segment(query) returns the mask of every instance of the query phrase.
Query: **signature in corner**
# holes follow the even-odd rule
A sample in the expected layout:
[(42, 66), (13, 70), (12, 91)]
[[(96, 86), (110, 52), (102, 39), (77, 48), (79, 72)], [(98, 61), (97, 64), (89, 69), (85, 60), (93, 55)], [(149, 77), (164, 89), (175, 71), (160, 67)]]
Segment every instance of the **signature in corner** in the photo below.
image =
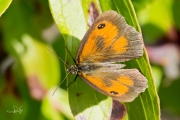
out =
[(10, 111), (11, 110), (7, 110), (8, 113), (17, 113), (21, 114), (23, 110), (23, 108), (22, 110), (23, 106), (20, 106), (19, 108), (14, 105), (13, 106), (14, 110)]

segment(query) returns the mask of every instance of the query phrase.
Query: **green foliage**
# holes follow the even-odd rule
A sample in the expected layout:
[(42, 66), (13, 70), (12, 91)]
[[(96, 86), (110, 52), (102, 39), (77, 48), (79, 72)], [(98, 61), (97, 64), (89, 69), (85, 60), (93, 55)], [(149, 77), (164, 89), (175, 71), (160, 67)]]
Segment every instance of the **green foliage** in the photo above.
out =
[[(76, 55), (76, 52), (83, 37), (89, 27), (88, 24), (88, 12), (92, 2), (96, 6), (97, 10), (101, 13), (108, 10), (115, 10), (125, 18), (128, 24), (134, 27), (137, 31), (142, 32), (145, 43), (152, 44), (156, 43), (158, 38), (168, 35), (170, 30), (173, 29), (180, 30), (180, 19), (179, 12), (180, 0), (131, 0), (116, 0), (48, 0), (50, 1), (38, 0), (25, 1), (21, 0), (0, 0), (0, 73), (0, 113), (1, 119), (10, 119), (14, 120), (19, 119), (32, 120), (30, 119), (41, 120), (51, 119), (55, 120), (74, 119), (81, 119), (85, 118), (90, 119), (109, 119), (111, 115), (112, 99), (101, 94), (92, 88), (79, 78), (74, 83), (70, 85), (66, 92), (66, 86), (75, 79), (75, 75), (68, 75), (67, 82), (62, 83), (61, 87), (56, 91), (54, 97), (52, 94), (56, 88), (56, 86), (65, 78), (66, 74), (64, 64), (46, 48), (48, 46), (69, 65), (75, 65), (69, 53), (65, 52), (65, 44), (75, 59)], [(156, 89), (159, 90), (159, 95), (161, 102), (161, 107), (173, 114), (180, 115), (179, 99), (178, 87), (179, 89), (179, 76), (172, 84), (168, 83), (164, 83), (165, 73), (159, 65), (153, 65), (153, 78), (152, 76), (151, 69), (146, 51), (144, 48), (144, 54), (142, 58), (133, 60), (126, 62), (128, 68), (137, 68), (145, 75), (148, 80), (148, 88), (145, 92), (140, 94), (133, 102), (127, 103), (123, 103), (127, 109), (127, 113), (123, 120), (131, 119), (130, 120), (160, 120), (160, 105)], [(23, 106), (23, 110), (22, 114), (7, 113), (6, 110), (13, 110), (13, 104), (18, 107)], [(50, 29), (53, 28), (49, 33), (43, 32)], [(154, 77), (156, 86), (154, 84), (153, 79)], [(59, 27), (57, 28), (59, 29), (51, 27), (53, 26)], [(55, 37), (51, 38), (52, 33)], [(177, 31), (177, 36), (180, 34)]]
[[(54, 24), (49, 10), (48, 2), (38, 2), (34, 1), (28, 2), (22, 1), (20, 2), (15, 0), (1, 18), (0, 22), (2, 38), (1, 44), (3, 47), (2, 53), (6, 51), (9, 55), (2, 56), (1, 61), (4, 59), (6, 60), (0, 65), (1, 70), (4, 69), (2, 74), (2, 70), (0, 75), (1, 87), (1, 92), (0, 96), (1, 102), (0, 112), (1, 119), (6, 119), (10, 118), (11, 120), (15, 119), (36, 120), (45, 119), (45, 117), (41, 111), (41, 105), (44, 97), (50, 89), (54, 88), (59, 82), (61, 74), (60, 69), (60, 64), (57, 57), (52, 54), (47, 48), (47, 46), (52, 46), (46, 43), (45, 43), (41, 35), (43, 30), (51, 24)], [(12, 107), (15, 105), (19, 109), (20, 106), (23, 106), (22, 114), (14, 113), (9, 113), (5, 111), (7, 110), (12, 111), (16, 108)], [(52, 96), (52, 90), (50, 95), (48, 97), (49, 102), (54, 102), (50, 99)], [(43, 104), (43, 108), (48, 110), (48, 104)], [(49, 109), (49, 113), (53, 113), (54, 108)], [(64, 105), (69, 110), (68, 102)], [(63, 97), (68, 97), (65, 93)], [(69, 114), (68, 118), (72, 118), (70, 114)], [(57, 92), (57, 94), (63, 94), (63, 92), (61, 93)], [(57, 98), (56, 94), (53, 98)], [(33, 6), (34, 3), (38, 6)], [(2, 57), (6, 57), (6, 59)], [(11, 61), (10, 63), (7, 61)]]

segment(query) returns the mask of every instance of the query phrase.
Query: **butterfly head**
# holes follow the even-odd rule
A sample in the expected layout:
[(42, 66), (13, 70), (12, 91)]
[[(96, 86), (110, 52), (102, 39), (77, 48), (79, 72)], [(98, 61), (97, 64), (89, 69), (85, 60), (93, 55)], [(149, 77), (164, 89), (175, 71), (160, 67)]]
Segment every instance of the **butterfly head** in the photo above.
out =
[(78, 67), (76, 65), (72, 65), (68, 68), (67, 69), (66, 71), (72, 74), (77, 74), (78, 72)]

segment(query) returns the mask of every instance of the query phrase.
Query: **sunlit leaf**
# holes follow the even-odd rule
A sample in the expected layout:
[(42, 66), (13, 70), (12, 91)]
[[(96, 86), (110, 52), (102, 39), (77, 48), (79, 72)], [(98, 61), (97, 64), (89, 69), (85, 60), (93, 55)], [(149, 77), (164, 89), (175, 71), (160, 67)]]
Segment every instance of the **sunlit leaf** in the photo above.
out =
[(11, 4), (12, 0), (0, 0), (0, 16), (4, 13), (9, 6)]

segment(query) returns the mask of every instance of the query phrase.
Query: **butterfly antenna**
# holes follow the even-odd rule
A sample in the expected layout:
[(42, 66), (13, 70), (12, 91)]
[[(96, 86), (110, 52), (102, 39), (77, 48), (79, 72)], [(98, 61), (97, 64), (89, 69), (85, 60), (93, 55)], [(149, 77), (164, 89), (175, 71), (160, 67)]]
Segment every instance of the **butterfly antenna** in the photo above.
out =
[(50, 51), (56, 56), (68, 67), (69, 67), (58, 55), (47, 46), (47, 49)]
[(68, 84), (67, 88), (74, 82), (75, 82), (78, 76), (78, 74), (77, 74), (74, 80)]
[(75, 64), (76, 64), (76, 62), (72, 55), (66, 46), (65, 47), (66, 49), (72, 58)]
[(62, 84), (69, 74), (70, 73), (69, 71), (65, 77), (57, 87), (53, 93), (52, 96), (54, 95), (57, 90)]

